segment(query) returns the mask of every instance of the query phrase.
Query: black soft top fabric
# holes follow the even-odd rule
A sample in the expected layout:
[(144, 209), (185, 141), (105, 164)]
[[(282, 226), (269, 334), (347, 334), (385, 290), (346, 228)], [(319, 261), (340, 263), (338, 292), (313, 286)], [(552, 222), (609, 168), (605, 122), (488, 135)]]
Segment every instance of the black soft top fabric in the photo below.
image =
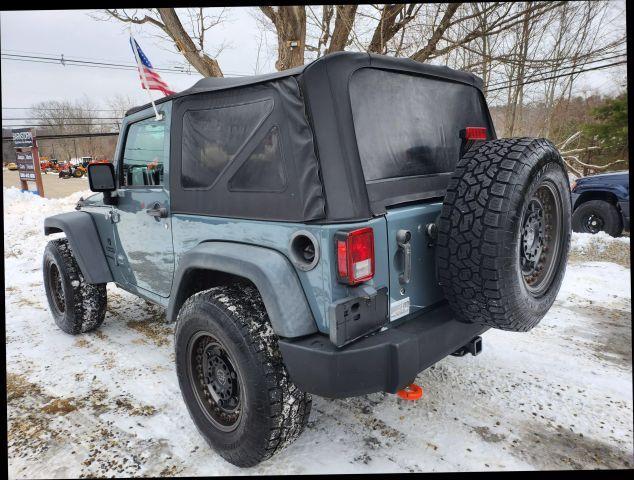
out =
[[(339, 52), (321, 58), (303, 66), (289, 70), (251, 77), (229, 78), (203, 78), (187, 90), (162, 98), (157, 103), (173, 100), (175, 105), (198, 98), (211, 98), (219, 94), (233, 96), (242, 90), (251, 91), (265, 85), (283, 85), (291, 76), (301, 89), (287, 97), (279, 96), (280, 100), (287, 98), (292, 101), (285, 109), (300, 122), (299, 135), (288, 140), (302, 146), (300, 150), (306, 153), (311, 149), (319, 162), (294, 160), (299, 168), (297, 174), (304, 177), (300, 190), (304, 192), (301, 206), (283, 206), (274, 219), (293, 221), (338, 222), (359, 221), (383, 214), (389, 206), (422, 199), (443, 196), (449, 175), (433, 175), (423, 178), (406, 179), (383, 186), (369, 195), (361, 165), (355, 132), (348, 84), (354, 72), (362, 68), (374, 68), (457, 82), (474, 87), (480, 96), (489, 120), (489, 132), (493, 139), (495, 134), (482, 93), (482, 81), (475, 75), (441, 66), (423, 64), (412, 60), (365, 53)], [(270, 218), (268, 213), (255, 216), (246, 202), (226, 210), (226, 214), (243, 218)], [(203, 205), (210, 205), (201, 197), (186, 202), (178, 189), (171, 194), (181, 199), (176, 202), (183, 211), (188, 211), (193, 204), (199, 205), (195, 211), (204, 211)], [(129, 114), (151, 107), (147, 104), (130, 110)], [(265, 210), (272, 213), (278, 205), (271, 204)], [(250, 202), (259, 202), (266, 199), (251, 197)], [(180, 142), (173, 135), (172, 148)], [(307, 135), (304, 125), (310, 125), (311, 134)], [(303, 104), (301, 110), (297, 102), (298, 98)], [(290, 116), (285, 124), (292, 124)], [(208, 210), (207, 215), (216, 214)]]
[[(288, 76), (260, 84), (252, 84), (242, 88), (177, 97), (173, 102), (172, 117), (170, 165), (171, 209), (173, 213), (197, 214), (249, 219), (306, 222), (325, 218), (325, 204), (312, 135), (296, 79)], [(183, 165), (191, 151), (199, 149), (206, 133), (203, 128), (194, 128), (188, 120), (187, 112), (203, 112), (250, 104), (266, 105), (265, 113), (257, 118), (257, 124), (241, 142), (232, 159), (225, 163), (214, 181), (209, 185), (191, 186), (183, 174)], [(232, 188), (232, 179), (271, 131), (279, 131), (279, 161), (286, 178), (282, 189), (244, 190)], [(203, 158), (213, 159), (216, 151)]]

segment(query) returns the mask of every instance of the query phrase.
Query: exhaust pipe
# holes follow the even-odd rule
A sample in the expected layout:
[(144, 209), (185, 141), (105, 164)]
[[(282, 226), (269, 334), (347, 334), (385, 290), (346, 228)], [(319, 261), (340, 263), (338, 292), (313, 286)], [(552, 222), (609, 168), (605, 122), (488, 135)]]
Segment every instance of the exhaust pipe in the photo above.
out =
[(482, 338), (478, 335), (451, 355), (461, 357), (469, 353), (474, 356), (478, 355), (482, 350)]

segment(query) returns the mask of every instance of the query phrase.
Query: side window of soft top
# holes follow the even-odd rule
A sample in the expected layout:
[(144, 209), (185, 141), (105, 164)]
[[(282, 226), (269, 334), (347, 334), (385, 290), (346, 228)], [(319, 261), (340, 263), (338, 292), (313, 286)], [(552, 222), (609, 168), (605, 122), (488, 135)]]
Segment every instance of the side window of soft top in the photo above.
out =
[(164, 173), (166, 122), (157, 120), (153, 117), (131, 124), (128, 128), (122, 162), (121, 186), (159, 186), (164, 184)]

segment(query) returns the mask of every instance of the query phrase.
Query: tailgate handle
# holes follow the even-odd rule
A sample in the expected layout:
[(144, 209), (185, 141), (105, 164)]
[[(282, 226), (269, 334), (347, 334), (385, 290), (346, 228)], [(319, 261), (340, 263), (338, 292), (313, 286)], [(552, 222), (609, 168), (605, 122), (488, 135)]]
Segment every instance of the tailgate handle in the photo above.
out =
[(411, 246), (410, 242), (411, 238), (411, 232), (408, 230), (402, 229), (397, 231), (396, 236), (397, 243), (399, 248), (403, 250), (403, 257), (404, 261), (403, 272), (399, 276), (399, 282), (402, 284), (406, 284), (410, 282), (411, 274)]

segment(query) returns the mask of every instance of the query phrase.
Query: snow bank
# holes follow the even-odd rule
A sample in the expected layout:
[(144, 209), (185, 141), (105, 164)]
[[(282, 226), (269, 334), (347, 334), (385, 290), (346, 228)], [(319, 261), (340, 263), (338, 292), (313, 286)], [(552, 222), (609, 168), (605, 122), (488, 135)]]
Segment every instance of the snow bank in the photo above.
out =
[(4, 241), (5, 245), (5, 278), (9, 277), (11, 271), (7, 263), (7, 259), (20, 257), (22, 261), (41, 261), (41, 255), (48, 239), (43, 232), (44, 217), (73, 210), (75, 205), (81, 196), (86, 197), (94, 193), (90, 191), (77, 192), (64, 198), (56, 199), (48, 199), (32, 193), (24, 192), (15, 187), (3, 188)]
[(615, 238), (610, 236), (604, 232), (600, 232), (596, 234), (582, 233), (573, 233), (571, 241), (569, 260), (571, 262), (585, 262), (589, 261), (608, 262), (617, 264), (627, 268), (631, 267), (630, 250), (630, 237), (621, 237)]
[(599, 253), (605, 251), (610, 245), (619, 244), (626, 245), (629, 249), (630, 241), (630, 237), (613, 237), (602, 231), (596, 234), (584, 233), (573, 233), (570, 248), (571, 252), (576, 252), (585, 253), (592, 249), (596, 249)]

